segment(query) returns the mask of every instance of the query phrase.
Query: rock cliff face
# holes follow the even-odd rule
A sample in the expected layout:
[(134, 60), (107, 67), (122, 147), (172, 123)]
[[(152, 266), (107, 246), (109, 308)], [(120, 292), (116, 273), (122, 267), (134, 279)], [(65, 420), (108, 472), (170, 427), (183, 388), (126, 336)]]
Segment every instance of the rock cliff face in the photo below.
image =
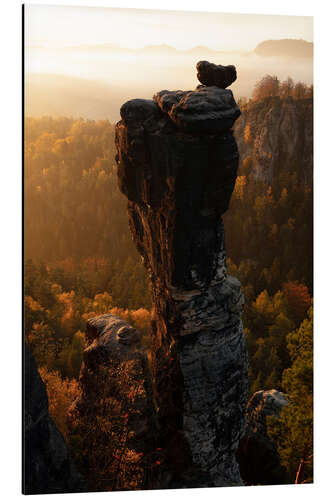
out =
[(162, 91), (154, 96), (154, 101), (137, 99), (125, 103), (121, 109), (122, 120), (116, 125), (116, 139), (119, 185), (122, 192), (127, 196), (130, 225), (134, 240), (150, 276), (153, 305), (152, 338), (152, 377), (158, 415), (158, 444), (164, 451), (164, 462), (159, 475), (152, 487), (194, 487), (240, 485), (241, 480), (235, 456), (239, 441), (245, 429), (245, 409), (247, 401), (247, 354), (241, 319), (243, 298), (238, 280), (227, 275), (223, 222), (221, 216), (227, 210), (237, 175), (238, 151), (231, 127), (240, 113), (230, 90), (201, 86), (195, 91)]
[(290, 483), (285, 470), (281, 465), (279, 456), (276, 444), (267, 436), (266, 416), (272, 416), (279, 417), (281, 410), (288, 402), (284, 394), (274, 389), (267, 391), (260, 390), (254, 394), (248, 402), (246, 414), (247, 418), (246, 433), (241, 441), (239, 450), (237, 455), (240, 467), (242, 478), (246, 484), (253, 485), (259, 485), (286, 484)]
[(290, 173), (290, 164), (294, 171), (297, 167), (303, 175), (305, 181), (310, 182), (312, 178), (313, 158), (313, 104), (312, 99), (297, 100), (276, 98), (269, 98), (262, 102), (250, 103), (242, 111), (242, 115), (235, 125), (235, 134), (242, 159), (250, 157), (252, 161), (252, 170), (256, 178), (270, 184), (273, 178), (278, 175), (288, 166)]
[(107, 314), (90, 319), (87, 324), (86, 339), (87, 346), (84, 352), (79, 381), (81, 390), (80, 396), (75, 402), (69, 412), (68, 419), (69, 430), (73, 443), (77, 443), (79, 453), (77, 458), (83, 471), (89, 482), (88, 490), (95, 491), (134, 489), (143, 489), (149, 484), (152, 471), (148, 464), (147, 457), (152, 457), (154, 438), (154, 410), (147, 357), (140, 344), (140, 333), (125, 321), (111, 314)]
[(23, 493), (28, 494), (68, 493), (84, 491), (85, 483), (74, 467), (67, 448), (64, 438), (49, 415), (48, 410), (48, 399), (45, 385), (39, 374), (33, 357), (28, 348), (25, 344), (24, 361), (24, 414)]

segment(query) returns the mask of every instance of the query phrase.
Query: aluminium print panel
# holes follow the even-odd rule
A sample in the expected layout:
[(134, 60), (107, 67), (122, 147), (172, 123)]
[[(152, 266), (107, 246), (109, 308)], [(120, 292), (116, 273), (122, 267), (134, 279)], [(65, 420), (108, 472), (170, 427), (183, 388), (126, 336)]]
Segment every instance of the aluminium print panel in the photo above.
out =
[(311, 17), (37, 5), (24, 5), (24, 209), (23, 456), (22, 493), (36, 494), (313, 483), (313, 98), (313, 38)]

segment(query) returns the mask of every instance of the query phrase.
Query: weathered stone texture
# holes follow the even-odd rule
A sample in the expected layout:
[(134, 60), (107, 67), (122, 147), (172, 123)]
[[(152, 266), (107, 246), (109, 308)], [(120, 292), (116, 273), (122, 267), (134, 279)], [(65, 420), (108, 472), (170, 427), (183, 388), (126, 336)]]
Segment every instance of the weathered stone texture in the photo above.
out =
[(133, 489), (144, 489), (150, 481), (151, 470), (147, 465), (147, 456), (152, 452), (154, 440), (154, 411), (147, 356), (141, 347), (140, 332), (123, 320), (111, 314), (105, 314), (88, 320), (86, 335), (87, 346), (84, 351), (84, 356), (79, 379), (80, 387), (80, 395), (69, 411), (68, 422), (71, 437), (73, 441), (84, 440), (84, 455), (79, 457), (82, 469), (89, 481), (88, 490), (95, 491)]
[(240, 115), (240, 111), (235, 101), (231, 91), (222, 89), (216, 86), (200, 86), (194, 91), (173, 91), (163, 90), (154, 95), (154, 99), (164, 113), (168, 113), (169, 116), (179, 129), (189, 132), (207, 132), (214, 133), (229, 130)]
[(273, 389), (274, 390), (262, 390), (255, 393), (248, 402), (246, 414), (247, 422), (245, 435), (241, 441), (237, 456), (240, 466), (241, 475), (246, 484), (253, 485), (286, 484), (290, 483), (290, 479), (281, 463), (277, 448), (276, 443), (271, 440), (267, 434), (266, 416), (271, 416), (279, 418), (281, 409), (289, 402), (283, 393)]
[(240, 118), (235, 124), (234, 131), (242, 158), (251, 158), (253, 175), (259, 180), (271, 185), (284, 170), (298, 169), (300, 173), (300, 179), (307, 183), (311, 183), (313, 175), (313, 99), (296, 100), (291, 99), (281, 99), (277, 97), (271, 97), (262, 102), (257, 102), (245, 107)]
[(245, 410), (247, 399), (247, 354), (241, 319), (243, 299), (238, 280), (227, 275), (223, 222), (220, 216), (227, 210), (237, 175), (238, 159), (237, 145), (230, 128), (240, 113), (230, 91), (213, 87), (186, 92), (160, 92), (154, 96), (156, 102), (136, 99), (125, 103), (121, 109), (122, 120), (116, 125), (116, 140), (119, 184), (121, 191), (127, 196), (130, 225), (134, 240), (150, 276), (153, 305), (152, 334), (153, 338), (152, 361), (154, 388), (158, 410), (159, 444), (165, 451), (165, 462), (155, 487), (217, 486), (242, 484), (235, 453), (245, 428)]

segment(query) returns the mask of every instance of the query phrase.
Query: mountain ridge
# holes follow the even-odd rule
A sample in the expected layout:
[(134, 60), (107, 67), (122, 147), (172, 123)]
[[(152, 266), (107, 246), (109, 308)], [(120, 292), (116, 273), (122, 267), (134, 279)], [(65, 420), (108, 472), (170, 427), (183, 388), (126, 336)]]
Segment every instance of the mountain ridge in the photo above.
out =
[(67, 51), (70, 50), (102, 50), (116, 52), (135, 54), (148, 54), (157, 53), (160, 55), (189, 55), (200, 52), (208, 52), (214, 54), (247, 54), (253, 52), (261, 56), (277, 56), (312, 57), (313, 53), (313, 43), (302, 39), (297, 39), (285, 38), (287, 39), (264, 40), (256, 45), (252, 50), (226, 50), (199, 45), (185, 49), (181, 49), (167, 44), (147, 45), (143, 47), (134, 48), (128, 47), (124, 47), (110, 43), (91, 45), (86, 44), (62, 47), (55, 47), (31, 46), (30, 49), (59, 50)]
[(296, 57), (301, 58), (306, 57), (313, 57), (313, 42), (308, 42), (302, 39), (290, 39), (286, 39), (272, 40), (266, 40), (257, 45), (254, 51), (257, 55), (264, 57)]

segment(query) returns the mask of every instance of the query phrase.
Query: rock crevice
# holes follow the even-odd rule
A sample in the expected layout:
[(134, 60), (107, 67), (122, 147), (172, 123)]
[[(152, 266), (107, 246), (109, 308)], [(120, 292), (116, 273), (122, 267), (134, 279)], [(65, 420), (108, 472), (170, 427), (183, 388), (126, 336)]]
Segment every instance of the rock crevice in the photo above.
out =
[(240, 113), (231, 92), (222, 88), (202, 86), (194, 91), (161, 91), (154, 96), (154, 100), (135, 99), (124, 104), (121, 109), (122, 120), (116, 125), (116, 139), (119, 186), (128, 199), (128, 216), (134, 240), (150, 276), (153, 308), (152, 333), (152, 375), (158, 410), (159, 442), (165, 451), (165, 460), (156, 487), (196, 487), (233, 485), (242, 484), (235, 453), (245, 428), (245, 409), (247, 401), (247, 354), (241, 319), (243, 300), (240, 284), (237, 279), (227, 275), (226, 255), (222, 214), (227, 210), (236, 179), (238, 164), (238, 149), (231, 128)]

